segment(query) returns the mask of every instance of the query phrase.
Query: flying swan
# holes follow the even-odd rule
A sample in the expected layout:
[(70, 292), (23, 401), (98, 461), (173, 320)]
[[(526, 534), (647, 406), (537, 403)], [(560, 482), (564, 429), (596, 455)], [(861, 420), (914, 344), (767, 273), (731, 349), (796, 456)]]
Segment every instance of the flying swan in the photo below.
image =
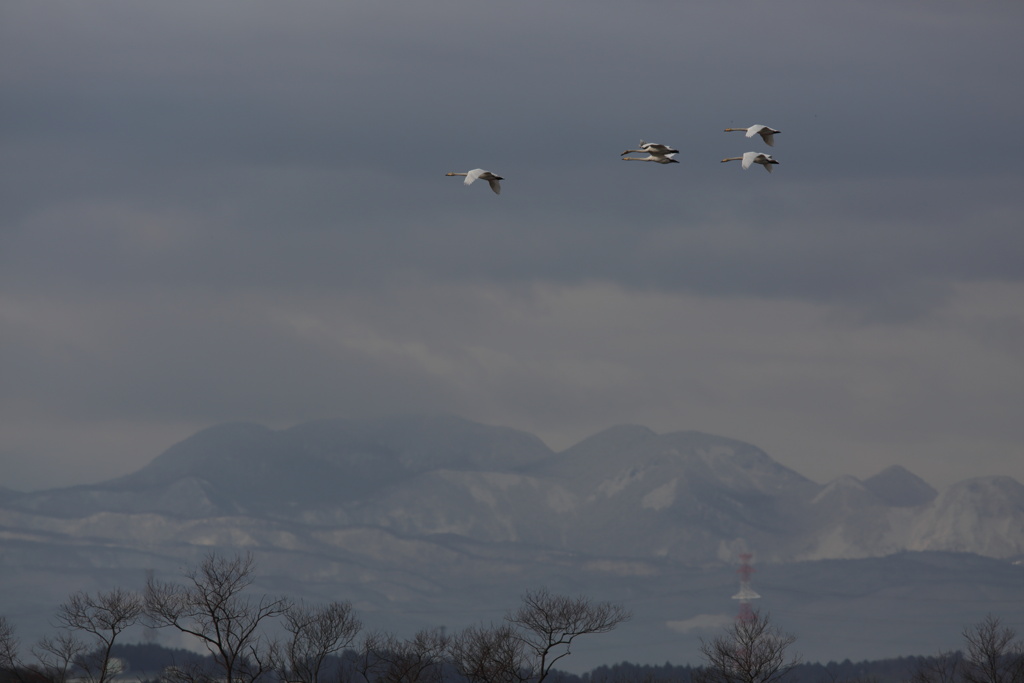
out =
[(727, 128), (723, 130), (726, 132), (746, 132), (745, 136), (749, 138), (759, 134), (768, 146), (774, 146), (774, 140), (773, 136), (781, 132), (764, 125), (757, 124), (746, 128)]
[[(630, 153), (639, 153), (646, 152), (653, 155), (665, 156), (665, 155), (678, 153), (678, 150), (669, 147), (658, 143), (648, 143), (641, 139), (640, 144), (640, 149), (629, 149), (623, 152), (620, 156), (623, 156)], [(660, 162), (664, 164), (669, 162)]]
[(623, 160), (634, 160), (659, 163), (659, 164), (680, 163), (674, 159), (676, 153), (661, 154), (653, 153), (646, 157), (628, 157), (624, 156), (620, 158)]
[(446, 176), (465, 176), (464, 184), (468, 186), (478, 179), (482, 179), (487, 181), (494, 193), (501, 195), (501, 187), (499, 181), (503, 180), (503, 178), (483, 169), (478, 168), (465, 173), (455, 172), (446, 173)]
[(773, 159), (770, 154), (755, 152), (745, 152), (742, 157), (734, 157), (722, 159), (722, 163), (735, 160), (741, 160), (743, 169), (748, 169), (754, 163), (762, 165), (768, 173), (772, 171), (772, 165), (779, 164), (779, 162)]

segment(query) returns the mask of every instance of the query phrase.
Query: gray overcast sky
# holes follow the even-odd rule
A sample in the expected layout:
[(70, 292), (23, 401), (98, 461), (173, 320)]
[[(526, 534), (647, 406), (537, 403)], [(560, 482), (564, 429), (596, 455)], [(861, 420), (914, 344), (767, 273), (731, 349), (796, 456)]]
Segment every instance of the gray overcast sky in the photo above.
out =
[[(440, 412), (532, 431), (557, 450), (615, 423), (639, 423), (661, 432), (694, 429), (746, 440), (818, 482), (902, 464), (938, 487), (975, 475), (1024, 473), (1024, 2), (765, 1), (435, 0), (428, 2), (223, 0), (47, 2), (8, 0), (0, 6), (0, 339), (0, 485), (23, 490), (94, 482), (135, 470), (178, 440), (222, 420), (249, 420), (280, 428), (314, 418)], [(756, 123), (777, 127), (775, 173), (718, 161), (766, 146), (722, 129)], [(618, 160), (642, 138), (677, 146), (681, 163), (667, 166)], [(505, 176), (503, 195), (443, 174), (477, 167)]]

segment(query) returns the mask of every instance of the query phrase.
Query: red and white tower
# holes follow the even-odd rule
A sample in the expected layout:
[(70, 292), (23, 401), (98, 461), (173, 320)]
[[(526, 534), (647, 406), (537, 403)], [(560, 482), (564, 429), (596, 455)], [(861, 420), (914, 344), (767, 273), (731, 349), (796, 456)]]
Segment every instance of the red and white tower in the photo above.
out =
[(750, 563), (753, 556), (751, 553), (743, 553), (739, 555), (741, 564), (737, 572), (740, 578), (740, 591), (736, 594), (732, 596), (732, 599), (739, 600), (739, 611), (737, 617), (737, 621), (744, 622), (748, 622), (753, 619), (754, 613), (750, 601), (762, 597), (752, 589), (750, 585), (750, 578), (754, 570)]

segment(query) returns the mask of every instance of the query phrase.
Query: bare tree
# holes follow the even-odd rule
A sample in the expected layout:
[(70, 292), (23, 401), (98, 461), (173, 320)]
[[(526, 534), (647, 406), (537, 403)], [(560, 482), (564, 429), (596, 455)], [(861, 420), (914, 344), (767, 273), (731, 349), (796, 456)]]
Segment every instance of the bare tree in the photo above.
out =
[(392, 634), (380, 632), (369, 633), (364, 639), (357, 669), (368, 683), (440, 683), (443, 679), (444, 668), (448, 639), (440, 629), (426, 629), (418, 632), (412, 639), (402, 640)]
[(544, 588), (524, 594), (519, 608), (505, 616), (506, 622), (513, 627), (516, 637), (521, 643), (523, 655), (519, 680), (542, 682), (547, 678), (556, 662), (571, 654), (571, 645), (580, 636), (609, 632), (632, 617), (622, 605), (606, 602), (595, 603), (583, 596), (571, 597), (552, 593)]
[(21, 665), (19, 653), (20, 647), (20, 641), (16, 635), (16, 629), (5, 616), (0, 615), (0, 670), (7, 671), (13, 670)]
[(21, 642), (17, 636), (15, 626), (4, 616), (0, 616), (0, 672), (6, 680), (24, 681), (27, 671), (26, 666), (22, 661), (20, 655)]
[(453, 665), (463, 677), (474, 683), (517, 683), (523, 680), (522, 675), (526, 665), (524, 657), (524, 641), (510, 624), (489, 627), (475, 626), (468, 627), (453, 637), (448, 644), (448, 655)]
[(39, 664), (39, 671), (48, 682), (55, 683), (64, 683), (75, 674), (75, 661), (85, 655), (88, 648), (82, 641), (69, 632), (65, 631), (54, 637), (45, 636), (31, 649)]
[(989, 614), (979, 623), (964, 629), (962, 633), (966, 646), (966, 653), (961, 669), (961, 676), (965, 683), (1024, 683), (1024, 648), (1020, 642), (1014, 643), (1016, 633), (1012, 628), (1002, 626), (1001, 619)]
[(736, 621), (725, 633), (709, 642), (701, 640), (700, 650), (706, 663), (695, 675), (700, 683), (772, 683), (781, 679), (801, 662), (798, 655), (789, 655), (788, 651), (795, 641), (795, 637), (784, 633), (769, 621), (769, 617), (756, 611), (750, 619)]
[(95, 683), (104, 683), (121, 671), (112, 667), (111, 651), (117, 638), (123, 631), (137, 623), (142, 615), (143, 600), (137, 593), (117, 588), (109, 592), (98, 592), (95, 596), (83, 591), (73, 593), (58, 609), (56, 617), (59, 626), (72, 632), (83, 632), (92, 636), (94, 641), (89, 653), (77, 658), (76, 662), (84, 678)]
[(147, 617), (154, 627), (173, 627), (200, 640), (213, 657), (226, 683), (252, 682), (274, 667), (259, 629), (265, 620), (284, 614), (290, 605), (288, 599), (247, 595), (246, 590), (253, 584), (255, 563), (251, 554), (226, 558), (211, 552), (196, 568), (185, 572), (186, 584), (161, 583), (152, 578), (146, 582), (145, 607)]
[(934, 657), (922, 659), (911, 672), (910, 683), (1024, 683), (1024, 641), (1015, 640), (1016, 634), (1012, 628), (1004, 627), (1000, 619), (990, 614), (979, 623), (966, 627), (962, 632), (967, 652), (944, 652)]
[(910, 683), (958, 683), (960, 679), (962, 656), (961, 652), (951, 651), (944, 651), (933, 657), (922, 658), (913, 669), (909, 679)]
[(322, 606), (311, 606), (303, 604), (293, 604), (284, 612), (284, 628), (291, 636), (283, 647), (283, 662), (290, 676), (289, 680), (295, 680), (304, 683), (318, 683), (324, 662), (328, 656), (340, 652), (351, 645), (362, 626), (360, 621), (356, 618), (351, 604), (346, 602), (333, 602)]

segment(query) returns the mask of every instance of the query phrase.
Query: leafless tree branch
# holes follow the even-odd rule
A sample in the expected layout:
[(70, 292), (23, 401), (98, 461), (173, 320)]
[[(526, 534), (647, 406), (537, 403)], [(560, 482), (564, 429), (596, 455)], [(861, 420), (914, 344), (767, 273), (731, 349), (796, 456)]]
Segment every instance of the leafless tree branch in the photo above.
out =
[(784, 633), (771, 623), (768, 616), (755, 612), (751, 619), (735, 622), (725, 633), (708, 642), (702, 640), (700, 650), (706, 663), (697, 675), (700, 683), (772, 683), (785, 677), (800, 661), (799, 655), (790, 655), (788, 651), (795, 641), (795, 637)]
[(276, 665), (259, 629), (266, 620), (284, 614), (291, 605), (289, 599), (266, 596), (250, 596), (244, 591), (252, 585), (255, 563), (251, 554), (224, 558), (212, 552), (195, 568), (185, 573), (187, 584), (162, 583), (151, 578), (147, 583), (145, 598), (145, 612), (150, 623), (156, 627), (172, 627), (199, 640), (213, 656), (228, 683), (255, 681)]

